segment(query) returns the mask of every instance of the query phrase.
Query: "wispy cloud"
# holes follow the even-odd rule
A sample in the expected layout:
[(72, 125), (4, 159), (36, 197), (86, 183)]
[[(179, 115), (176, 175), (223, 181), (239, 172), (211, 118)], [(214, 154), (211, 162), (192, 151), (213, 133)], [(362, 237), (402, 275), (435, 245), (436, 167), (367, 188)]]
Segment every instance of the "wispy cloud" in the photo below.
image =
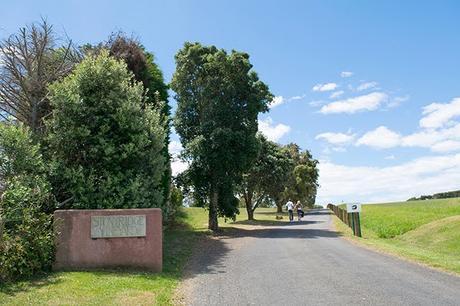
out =
[(392, 98), (387, 105), (389, 108), (393, 108), (398, 106), (404, 102), (408, 101), (410, 98), (409, 94), (404, 96), (401, 96)]
[(352, 76), (353, 74), (353, 72), (348, 71), (344, 71), (340, 73), (340, 76), (343, 78), (347, 78)]
[(332, 100), (333, 99), (337, 98), (344, 94), (344, 91), (342, 90), (334, 92), (329, 96)]
[(293, 97), (286, 98), (282, 96), (275, 96), (270, 104), (269, 103), (269, 108), (274, 108), (278, 106), (286, 103), (292, 101), (300, 100), (305, 98), (306, 96), (306, 94), (301, 94), (303, 95), (291, 96)]
[(316, 84), (312, 89), (313, 91), (318, 92), (322, 92), (335, 90), (338, 86), (336, 83), (332, 83), (332, 82), (330, 83), (320, 84)]
[(388, 98), (387, 94), (380, 92), (373, 92), (373, 93), (346, 99), (333, 102), (323, 106), (320, 111), (321, 113), (325, 114), (342, 113), (346, 113), (350, 114), (362, 111), (369, 111), (376, 110), (382, 103), (386, 102)]
[(378, 84), (377, 82), (366, 82), (361, 84), (355, 89), (358, 91), (362, 91), (370, 89), (374, 89)]

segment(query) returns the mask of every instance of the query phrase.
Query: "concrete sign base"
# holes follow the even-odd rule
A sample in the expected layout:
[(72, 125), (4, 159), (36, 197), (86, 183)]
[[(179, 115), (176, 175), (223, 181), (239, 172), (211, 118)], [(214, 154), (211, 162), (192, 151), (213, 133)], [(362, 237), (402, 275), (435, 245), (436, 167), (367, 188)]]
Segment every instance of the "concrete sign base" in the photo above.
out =
[(162, 216), (160, 208), (146, 209), (95, 210), (59, 210), (54, 213), (54, 226), (56, 233), (56, 258), (54, 266), (55, 270), (68, 269), (130, 268), (160, 272), (162, 268)]

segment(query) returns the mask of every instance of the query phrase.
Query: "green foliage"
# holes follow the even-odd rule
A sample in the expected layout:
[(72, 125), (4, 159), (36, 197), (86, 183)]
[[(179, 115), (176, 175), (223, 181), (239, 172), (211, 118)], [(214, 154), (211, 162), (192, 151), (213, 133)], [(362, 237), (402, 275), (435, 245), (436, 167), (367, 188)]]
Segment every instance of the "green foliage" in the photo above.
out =
[(175, 128), (180, 136), (184, 151), (184, 158), (190, 160), (190, 166), (187, 173), (193, 186), (194, 193), (198, 202), (210, 204), (210, 228), (217, 229), (217, 215), (234, 218), (238, 211), (238, 200), (234, 195), (235, 186), (257, 155), (257, 142), (255, 137), (257, 130), (257, 117), (259, 113), (267, 110), (267, 105), (273, 97), (264, 83), (259, 80), (250, 63), (248, 54), (234, 51), (229, 54), (213, 46), (207, 47), (197, 43), (187, 43), (175, 56), (177, 67), (170, 87), (176, 92), (178, 107), (175, 118)]
[(174, 221), (175, 217), (180, 209), (181, 209), (183, 202), (183, 194), (180, 188), (177, 187), (172, 184), (171, 185), (171, 192), (170, 199), (168, 207), (167, 216), (168, 220)]
[(2, 122), (0, 128), (0, 217), (4, 223), (4, 229), (0, 241), (0, 280), (9, 280), (32, 275), (40, 271), (50, 269), (53, 258), (54, 242), (51, 223), (51, 216), (47, 212), (53, 209), (54, 205), (46, 177), (46, 173), (39, 146), (33, 144), (29, 130), (21, 125), (18, 126)]
[[(174, 207), (167, 207), (173, 204), (169, 202), (170, 198), (171, 175), (170, 155), (168, 150), (170, 129), (170, 115), (171, 109), (168, 103), (168, 87), (164, 81), (163, 75), (155, 60), (154, 55), (146, 51), (139, 41), (133, 38), (128, 37), (124, 34), (120, 32), (112, 34), (107, 43), (104, 47), (108, 49), (110, 55), (125, 62), (128, 68), (133, 74), (135, 79), (143, 84), (147, 98), (145, 102), (151, 105), (161, 113), (161, 121), (166, 131), (165, 136), (164, 145), (162, 153), (166, 161), (165, 170), (163, 174), (161, 183), (163, 191), (163, 206), (168, 210), (174, 211)], [(168, 214), (168, 219), (175, 215)], [(102, 49), (102, 46), (97, 47)]]
[(319, 172), (317, 167), (318, 161), (314, 159), (309, 151), (301, 151), (299, 146), (292, 143), (284, 147), (293, 164), (293, 168), (286, 182), (284, 191), (280, 195), (281, 200), (276, 203), (280, 204), (285, 202), (289, 199), (296, 201), (298, 200), (309, 207), (314, 207), (318, 184)]
[(164, 148), (165, 131), (159, 113), (149, 105), (145, 104), (144, 88), (141, 83), (133, 83), (132, 73), (127, 70), (126, 64), (110, 57), (106, 51), (102, 51), (100, 55), (88, 57), (77, 66), (71, 75), (50, 87), (50, 100), (53, 107), (52, 118), (48, 121), (49, 134), (48, 138), (50, 154), (53, 158), (52, 167), (52, 177), (58, 201), (68, 201), (70, 207), (79, 209), (161, 207), (163, 200), (161, 186), (161, 178), (165, 168), (165, 158), (161, 153)]
[(249, 219), (252, 220), (254, 211), (257, 207), (262, 206), (268, 207), (273, 206), (273, 202), (276, 201), (279, 194), (284, 191), (285, 186), (293, 167), (293, 162), (285, 150), (279, 145), (266, 139), (262, 134), (258, 134), (257, 138), (259, 145), (258, 155), (248, 171), (243, 175), (243, 179), (240, 185), (240, 193), (242, 194), (248, 214)]

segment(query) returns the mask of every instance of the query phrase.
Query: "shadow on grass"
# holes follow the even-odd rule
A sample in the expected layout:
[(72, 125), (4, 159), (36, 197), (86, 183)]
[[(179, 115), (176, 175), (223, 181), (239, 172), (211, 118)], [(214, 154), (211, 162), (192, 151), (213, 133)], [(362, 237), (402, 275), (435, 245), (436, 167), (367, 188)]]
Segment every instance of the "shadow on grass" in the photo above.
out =
[(42, 287), (57, 284), (62, 281), (56, 276), (56, 274), (51, 272), (49, 273), (42, 273), (38, 275), (28, 278), (21, 279), (13, 282), (0, 283), (0, 293), (12, 296), (20, 292), (24, 292), (41, 288)]

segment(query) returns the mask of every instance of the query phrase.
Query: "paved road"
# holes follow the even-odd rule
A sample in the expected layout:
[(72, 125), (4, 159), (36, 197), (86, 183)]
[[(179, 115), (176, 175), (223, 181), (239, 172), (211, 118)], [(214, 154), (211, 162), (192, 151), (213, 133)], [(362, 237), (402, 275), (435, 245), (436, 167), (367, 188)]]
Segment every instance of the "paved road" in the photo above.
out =
[(202, 247), (200, 255), (195, 258), (190, 268), (185, 304), (192, 305), (428, 305), (460, 305), (460, 277), (440, 272), (359, 247), (340, 237), (330, 229), (331, 217), (326, 210), (318, 210), (306, 215), (302, 223), (275, 227), (261, 227), (219, 239), (215, 239)]

